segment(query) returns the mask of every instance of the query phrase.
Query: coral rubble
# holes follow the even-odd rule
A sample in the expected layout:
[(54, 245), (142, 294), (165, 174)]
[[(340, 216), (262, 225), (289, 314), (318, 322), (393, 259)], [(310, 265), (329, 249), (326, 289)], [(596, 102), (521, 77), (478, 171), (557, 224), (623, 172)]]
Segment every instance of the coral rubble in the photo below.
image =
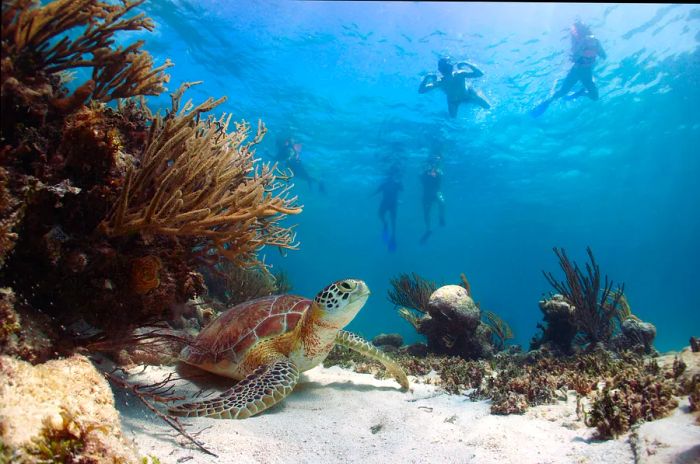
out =
[[(689, 395), (691, 408), (697, 408), (700, 403), (700, 357), (693, 357), (689, 350), (683, 352), (681, 358), (687, 361), (689, 372), (673, 368), (673, 356), (663, 356), (656, 361), (638, 353), (626, 352), (618, 354), (600, 350), (586, 354), (581, 353), (568, 357), (557, 357), (539, 352), (524, 354), (500, 353), (489, 360), (468, 360), (458, 357), (430, 355), (420, 358), (409, 355), (403, 346), (394, 356), (409, 375), (422, 376), (424, 382), (437, 382), (447, 393), (468, 395), (471, 399), (490, 400), (492, 414), (522, 414), (531, 407), (563, 400), (571, 393), (578, 397), (580, 418), (587, 426), (594, 427), (599, 438), (609, 439), (626, 432), (636, 423), (653, 420), (667, 415), (677, 407), (679, 395)], [(348, 351), (335, 347), (324, 363), (325, 366), (338, 365), (380, 377), (388, 375), (379, 363), (366, 360)]]
[(626, 432), (635, 424), (641, 421), (647, 421), (666, 416), (679, 405), (675, 396), (678, 392), (677, 384), (673, 380), (660, 374), (657, 363), (652, 361), (645, 363), (635, 363), (630, 365), (620, 366), (619, 370), (611, 377), (605, 380), (602, 388), (593, 395), (593, 401), (590, 411), (586, 411), (585, 420), (587, 426), (596, 426), (599, 438), (607, 438), (616, 437)]

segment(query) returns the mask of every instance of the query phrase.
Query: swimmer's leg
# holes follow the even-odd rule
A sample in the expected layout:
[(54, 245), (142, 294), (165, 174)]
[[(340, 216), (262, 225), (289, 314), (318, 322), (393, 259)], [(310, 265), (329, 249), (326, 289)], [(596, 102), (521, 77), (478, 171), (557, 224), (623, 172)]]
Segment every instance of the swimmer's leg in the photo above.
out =
[(593, 80), (592, 73), (592, 68), (589, 68), (586, 73), (582, 74), (581, 80), (587, 92), (588, 97), (593, 100), (598, 100), (599, 96), (598, 89)]
[[(538, 117), (544, 113), (552, 101), (567, 95), (579, 79), (578, 71), (576, 67), (572, 67), (559, 89), (548, 98), (536, 106), (530, 113), (534, 117)], [(558, 85), (558, 82), (554, 85)]]
[(565, 97), (564, 96), (565, 100), (573, 100), (580, 97), (588, 94), (588, 90), (584, 87), (578, 91)]
[(386, 214), (388, 211), (385, 205), (381, 204), (379, 208), (378, 214), (382, 223), (382, 240), (386, 243), (389, 239), (389, 232)]
[(391, 231), (387, 245), (388, 245), (388, 249), (391, 253), (396, 250), (396, 223), (397, 211), (395, 205), (388, 210), (390, 218), (391, 227)]
[(550, 97), (550, 101), (560, 98), (568, 94), (575, 84), (580, 80), (579, 69), (576, 67), (572, 67), (572, 68), (567, 75), (564, 80), (560, 88)]
[(431, 212), (433, 199), (429, 197), (423, 199), (423, 207), (425, 227), (427, 232), (431, 231), (430, 230), (430, 214)]
[(449, 110), (450, 117), (454, 118), (458, 115), (459, 102), (453, 101), (448, 101), (448, 112)]
[(439, 222), (440, 226), (445, 226), (445, 205), (444, 198), (441, 192), (439, 192), (437, 198), (438, 210), (439, 218)]
[(481, 91), (470, 88), (469, 95), (469, 101), (474, 103), (485, 109), (490, 109), (491, 105)]

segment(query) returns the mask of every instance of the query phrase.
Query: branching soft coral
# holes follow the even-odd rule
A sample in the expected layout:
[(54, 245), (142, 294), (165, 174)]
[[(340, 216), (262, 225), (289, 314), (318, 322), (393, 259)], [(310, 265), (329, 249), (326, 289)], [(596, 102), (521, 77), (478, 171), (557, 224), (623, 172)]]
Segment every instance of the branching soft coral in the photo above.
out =
[(300, 213), (301, 209), (295, 205), (296, 197), (288, 197), (289, 185), (285, 184), (267, 163), (260, 170), (254, 167), (254, 146), (262, 140), (267, 129), (260, 123), (254, 140), (245, 143), (250, 130), (248, 122), (235, 123), (235, 130), (228, 132), (231, 115), (215, 119), (200, 120), (200, 116), (223, 102), (224, 98), (215, 101), (210, 98), (195, 108), (190, 101), (179, 111), (179, 104), (182, 94), (191, 84), (185, 84), (173, 97), (173, 110), (163, 119), (156, 117), (152, 123), (148, 144), (142, 157), (140, 167), (129, 172), (122, 192), (109, 218), (101, 223), (101, 229), (111, 237), (139, 232), (181, 237), (199, 237), (206, 254), (212, 250), (233, 262), (259, 264), (255, 253), (264, 245), (295, 249), (296, 245), (291, 229), (282, 227), (277, 223), (287, 215)]
[[(143, 40), (125, 47), (112, 48), (114, 34), (119, 31), (153, 30), (153, 21), (141, 14), (128, 18), (124, 16), (145, 0), (128, 1), (124, 0), (119, 4), (112, 4), (95, 0), (57, 0), (43, 5), (33, 0), (3, 1), (2, 22), (3, 59), (12, 59), (14, 71), (20, 80), (25, 76), (31, 76), (40, 71), (50, 74), (79, 67), (93, 67), (92, 79), (80, 87), (83, 101), (91, 93), (93, 99), (103, 101), (140, 95), (156, 95), (164, 90), (163, 85), (170, 77), (162, 72), (173, 64), (168, 62), (154, 69), (151, 56), (141, 49)], [(82, 34), (73, 39), (64, 34), (73, 28), (85, 28)]]
[(399, 315), (413, 325), (416, 330), (419, 330), (421, 321), (424, 316), (420, 316), (412, 310), (418, 311), (421, 313), (426, 314), (428, 310), (428, 304), (431, 294), (437, 289), (437, 285), (433, 282), (426, 279), (415, 273), (411, 274), (401, 274), (397, 277), (390, 280), (391, 288), (388, 293), (388, 300), (399, 307)]
[(398, 306), (407, 307), (425, 313), (427, 312), (428, 302), (432, 293), (437, 289), (437, 285), (433, 282), (426, 279), (415, 273), (411, 274), (401, 274), (397, 277), (390, 280), (392, 288), (389, 292), (388, 297), (391, 302)]
[(484, 320), (481, 322), (490, 328), (491, 334), (491, 339), (494, 346), (498, 351), (504, 350), (507, 340), (514, 338), (512, 330), (508, 323), (503, 320), (500, 316), (490, 311), (484, 311), (483, 316)]
[(561, 267), (565, 274), (566, 281), (558, 281), (550, 272), (543, 272), (545, 277), (555, 290), (562, 295), (574, 308), (573, 316), (578, 330), (585, 341), (594, 344), (598, 342), (609, 343), (614, 331), (614, 320), (621, 312), (620, 303), (624, 290), (624, 284), (613, 292), (613, 283), (606, 275), (602, 287), (600, 269), (590, 248), (586, 250), (591, 262), (586, 264), (586, 276), (582, 272), (577, 264), (570, 261), (564, 249), (557, 249), (555, 246), (554, 251), (559, 259)]

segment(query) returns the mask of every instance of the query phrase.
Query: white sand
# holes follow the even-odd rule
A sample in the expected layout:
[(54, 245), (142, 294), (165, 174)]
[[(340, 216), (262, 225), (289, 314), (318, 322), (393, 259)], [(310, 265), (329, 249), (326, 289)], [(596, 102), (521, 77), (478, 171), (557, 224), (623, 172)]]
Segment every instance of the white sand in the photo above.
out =
[[(141, 455), (155, 455), (164, 463), (386, 463), (635, 463), (628, 434), (615, 440), (600, 442), (591, 440), (593, 429), (585, 427), (575, 416), (576, 400), (571, 394), (567, 402), (531, 408), (525, 415), (498, 416), (489, 414), (489, 402), (471, 402), (464, 396), (448, 395), (432, 385), (417, 382), (410, 376), (412, 391), (403, 394), (394, 380), (378, 380), (368, 374), (360, 374), (337, 367), (327, 368), (318, 367), (305, 373), (292, 395), (261, 415), (239, 421), (202, 418), (186, 419), (193, 431), (207, 428), (198, 436), (218, 458), (206, 455), (184, 442), (135, 400), (117, 392), (117, 405), (122, 414), (125, 436), (133, 438)], [(642, 425), (639, 432), (640, 463), (700, 463), (700, 428), (688, 410), (687, 399), (683, 399), (679, 408), (670, 417)], [(144, 373), (133, 378), (140, 381), (158, 380), (174, 369), (150, 366)], [(184, 384), (179, 388), (190, 393), (200, 389), (192, 384)]]

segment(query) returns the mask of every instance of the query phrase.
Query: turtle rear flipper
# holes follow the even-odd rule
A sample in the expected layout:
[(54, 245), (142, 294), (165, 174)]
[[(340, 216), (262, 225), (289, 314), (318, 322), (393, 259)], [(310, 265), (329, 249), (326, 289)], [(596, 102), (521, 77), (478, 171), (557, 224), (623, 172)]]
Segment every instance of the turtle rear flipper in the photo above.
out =
[(404, 390), (409, 389), (409, 383), (406, 375), (402, 368), (393, 360), (383, 352), (367, 341), (360, 337), (348, 331), (340, 330), (335, 339), (336, 344), (352, 349), (367, 357), (381, 362), (393, 377), (397, 380)]
[(177, 416), (194, 417), (207, 417), (225, 419), (244, 419), (259, 413), (279, 402), (291, 393), (299, 378), (299, 372), (295, 364), (285, 357), (260, 366), (252, 373), (242, 380), (232, 388), (223, 392), (217, 398), (198, 402), (187, 403), (172, 407), (168, 409), (169, 413)]

